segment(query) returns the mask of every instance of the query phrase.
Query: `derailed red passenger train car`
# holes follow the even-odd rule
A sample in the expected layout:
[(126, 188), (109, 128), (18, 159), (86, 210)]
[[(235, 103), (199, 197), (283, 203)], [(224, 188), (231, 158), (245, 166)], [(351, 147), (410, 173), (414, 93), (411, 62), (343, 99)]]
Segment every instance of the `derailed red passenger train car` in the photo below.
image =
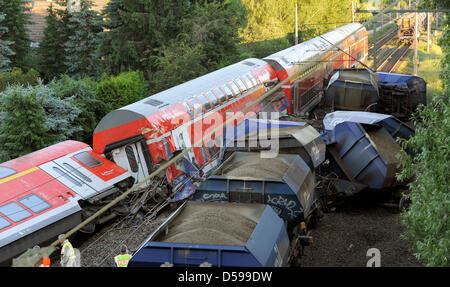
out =
[[(278, 81), (275, 73), (269, 64), (264, 61), (256, 59), (247, 59), (240, 62), (182, 84), (112, 112), (105, 116), (95, 129), (93, 139), (93, 148), (96, 153), (103, 154), (126, 169), (131, 171), (137, 182), (147, 177), (153, 171), (153, 166), (171, 158), (174, 152), (191, 146), (226, 120), (227, 113), (238, 113), (257, 99), (268, 90), (268, 86)], [(216, 165), (217, 155), (222, 141), (220, 131), (208, 139), (200, 147), (196, 147), (189, 154), (189, 159), (203, 167), (204, 173)], [(261, 105), (255, 105), (236, 122), (240, 123), (253, 112), (255, 116), (261, 109)], [(180, 174), (172, 167), (166, 174), (170, 181)], [(278, 104), (273, 102), (274, 110), (281, 111)]]
[(49, 240), (79, 224), (84, 219), (83, 207), (94, 205), (100, 200), (117, 192), (121, 184), (127, 185), (127, 181), (130, 177), (130, 173), (114, 163), (94, 153), (89, 145), (75, 141), (65, 141), (35, 152), (0, 164), (0, 264), (8, 263), (11, 258), (31, 247)]

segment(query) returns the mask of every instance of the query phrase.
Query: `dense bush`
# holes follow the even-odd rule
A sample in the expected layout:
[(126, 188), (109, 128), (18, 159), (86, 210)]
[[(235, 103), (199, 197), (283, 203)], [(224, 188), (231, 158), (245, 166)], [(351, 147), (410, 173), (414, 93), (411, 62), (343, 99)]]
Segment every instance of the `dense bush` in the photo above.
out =
[(13, 85), (17, 84), (26, 85), (36, 85), (38, 82), (39, 74), (40, 73), (33, 69), (30, 69), (27, 73), (23, 73), (23, 71), (19, 68), (14, 68), (11, 72), (1, 73), (0, 74), (0, 91), (4, 90), (8, 85)]
[(450, 76), (448, 69), (450, 62), (450, 32), (447, 26), (440, 43), (445, 55), (442, 64), (442, 71), (441, 75), (444, 85), (443, 93), (434, 97), (426, 107), (421, 107), (415, 117), (416, 135), (404, 143), (404, 147), (412, 149), (417, 152), (413, 160), (407, 154), (402, 154), (402, 164), (403, 170), (397, 177), (402, 180), (411, 178), (415, 179), (409, 184), (411, 192), (409, 196), (411, 203), (410, 209), (402, 213), (402, 221), (406, 228), (404, 236), (412, 242), (412, 248), (417, 258), (422, 261), (428, 266), (450, 266), (450, 190), (449, 186), (450, 170), (449, 166), (450, 158), (449, 140), (450, 134)]
[[(69, 139), (79, 140), (85, 142), (90, 142), (94, 128), (108, 110), (108, 106), (96, 97), (97, 82), (89, 78), (75, 80), (65, 75), (59, 79), (52, 80), (48, 85), (44, 85), (39, 81), (37, 85), (25, 87), (21, 85), (8, 86), (0, 95), (0, 144), (2, 148), (0, 154), (0, 162), (31, 152), (57, 142)], [(30, 109), (37, 116), (31, 117), (26, 109)], [(20, 138), (21, 132), (28, 140)]]
[(139, 71), (120, 73), (118, 76), (108, 76), (104, 75), (97, 87), (97, 95), (98, 99), (109, 105), (109, 111), (114, 110), (135, 102), (147, 96), (147, 84), (145, 81), (143, 73)]

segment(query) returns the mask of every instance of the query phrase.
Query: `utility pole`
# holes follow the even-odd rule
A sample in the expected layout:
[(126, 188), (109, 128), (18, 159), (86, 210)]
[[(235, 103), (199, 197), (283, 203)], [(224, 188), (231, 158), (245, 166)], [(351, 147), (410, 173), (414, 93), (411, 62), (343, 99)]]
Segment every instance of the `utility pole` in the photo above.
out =
[[(384, 14), (385, 13), (381, 12), (381, 29), (383, 28), (384, 24)], [(381, 10), (385, 9), (384, 8), (384, 2), (385, 1), (381, 0)]]
[(354, 0), (352, 0), (352, 23), (355, 23), (355, 13), (354, 4)]
[(373, 36), (374, 41), (373, 56), (373, 69), (376, 73), (377, 69), (376, 58), (377, 51), (377, 47), (376, 42), (377, 44), (376, 30), (377, 26), (375, 22), (374, 33), (374, 38)]
[(418, 72), (418, 40), (417, 36), (418, 28), (418, 23), (417, 12), (415, 12), (415, 16), (414, 35), (414, 74), (412, 75), (417, 76)]
[(427, 14), (427, 53), (429, 53), (430, 49), (431, 41), (430, 43), (431, 36), (430, 38), (431, 28), (431, 14), (429, 11)]
[(298, 16), (297, 1), (295, 4), (295, 45), (299, 44), (298, 43)]

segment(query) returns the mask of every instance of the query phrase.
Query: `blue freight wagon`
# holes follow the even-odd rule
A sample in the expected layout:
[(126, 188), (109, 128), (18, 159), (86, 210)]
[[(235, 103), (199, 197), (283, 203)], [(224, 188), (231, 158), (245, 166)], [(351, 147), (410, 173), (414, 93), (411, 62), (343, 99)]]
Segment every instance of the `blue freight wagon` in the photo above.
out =
[(399, 161), (396, 156), (401, 150), (400, 145), (394, 140), (398, 137), (406, 139), (414, 135), (414, 130), (392, 116), (388, 115), (366, 112), (344, 111), (338, 111), (326, 115), (323, 121), (326, 131), (327, 150), (337, 164), (338, 174), (344, 174), (346, 178), (352, 182), (356, 182), (372, 189), (381, 189), (394, 186), (398, 184), (395, 178)]
[(314, 175), (309, 167), (299, 155), (287, 154), (280, 154), (274, 158), (262, 158), (259, 152), (235, 152), (204, 181), (199, 186), (193, 196), (193, 200), (202, 201), (219, 201), (249, 203), (259, 203), (268, 204), (289, 224), (289, 228), (296, 226), (303, 221), (309, 222), (316, 214), (319, 198), (315, 189), (316, 182)]
[(275, 267), (288, 265), (291, 247), (284, 222), (269, 205), (253, 204), (186, 201), (146, 240), (136, 252), (127, 267), (158, 267), (162, 265), (176, 266), (197, 267), (202, 264), (217, 267)]

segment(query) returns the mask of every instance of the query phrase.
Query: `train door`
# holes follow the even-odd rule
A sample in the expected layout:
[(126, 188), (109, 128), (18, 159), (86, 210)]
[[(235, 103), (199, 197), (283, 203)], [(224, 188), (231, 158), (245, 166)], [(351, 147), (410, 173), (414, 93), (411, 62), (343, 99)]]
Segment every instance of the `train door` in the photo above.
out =
[(293, 115), (298, 114), (299, 110), (300, 110), (299, 107), (300, 103), (299, 102), (299, 81), (295, 81), (291, 90), (292, 96), (291, 94), (293, 106)]
[[(117, 149), (112, 152), (113, 158), (115, 163), (129, 171), (135, 180), (135, 184), (139, 183), (149, 176), (148, 170), (149, 170), (143, 154), (142, 146), (139, 142), (126, 145)], [(143, 184), (142, 183), (141, 188), (149, 186), (151, 182), (147, 182)]]

